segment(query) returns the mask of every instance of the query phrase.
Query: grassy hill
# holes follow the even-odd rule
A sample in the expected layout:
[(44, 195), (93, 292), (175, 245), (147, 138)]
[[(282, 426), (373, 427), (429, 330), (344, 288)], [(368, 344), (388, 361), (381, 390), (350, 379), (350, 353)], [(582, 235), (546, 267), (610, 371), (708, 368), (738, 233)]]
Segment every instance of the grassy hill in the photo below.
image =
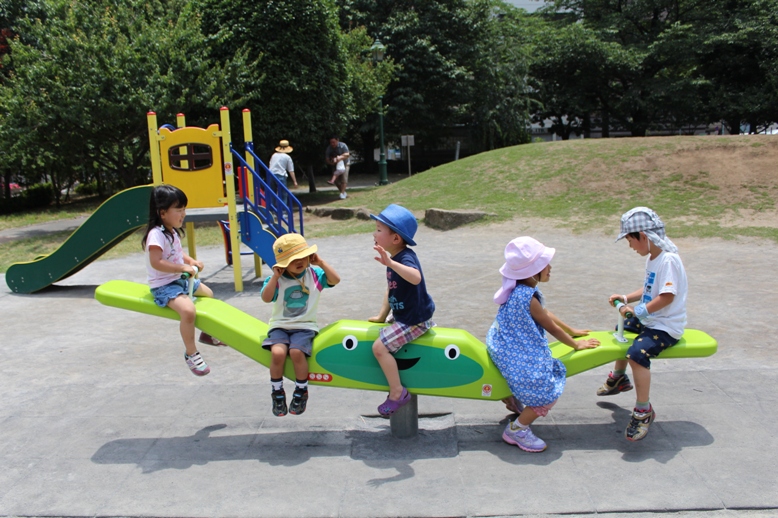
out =
[[(778, 136), (764, 135), (700, 136), (576, 140), (528, 144), (487, 152), (438, 167), (385, 187), (353, 193), (344, 203), (351, 206), (365, 206), (376, 212), (389, 203), (399, 203), (419, 213), (428, 208), (481, 210), (494, 214), (489, 221), (502, 221), (514, 218), (544, 218), (577, 231), (612, 231), (621, 213), (637, 205), (646, 205), (657, 211), (675, 236), (724, 237), (747, 236), (764, 237), (778, 241), (778, 212), (775, 207), (778, 194)], [(327, 229), (312, 221), (305, 226), (314, 236), (363, 230), (370, 224), (337, 222), (339, 228)]]
[[(741, 236), (762, 237), (778, 242), (778, 135), (752, 135), (748, 136), (668, 137), (576, 140), (528, 144), (487, 152), (438, 167), (383, 187), (351, 191), (348, 199), (341, 201), (331, 191), (300, 195), (303, 205), (327, 203), (365, 207), (376, 213), (390, 203), (401, 203), (421, 216), (427, 208), (480, 210), (493, 214), (485, 223), (511, 220), (515, 218), (539, 218), (576, 232), (614, 233), (621, 214), (634, 206), (645, 205), (656, 210), (668, 226), (670, 237), (691, 236), (733, 238)], [(69, 232), (0, 244), (0, 272), (4, 272), (8, 265), (52, 252), (68, 237)], [(309, 238), (372, 232), (375, 223), (358, 220), (338, 221), (306, 215), (305, 232)], [(198, 246), (221, 245), (222, 239), (218, 229), (210, 227), (197, 230)], [(111, 258), (139, 251), (140, 236), (133, 236), (120, 244), (103, 258)], [(36, 221), (20, 216), (3, 218), (6, 227), (29, 224)], [(44, 220), (56, 218), (56, 214), (43, 214)], [(74, 217), (72, 213), (62, 210), (63, 217)]]

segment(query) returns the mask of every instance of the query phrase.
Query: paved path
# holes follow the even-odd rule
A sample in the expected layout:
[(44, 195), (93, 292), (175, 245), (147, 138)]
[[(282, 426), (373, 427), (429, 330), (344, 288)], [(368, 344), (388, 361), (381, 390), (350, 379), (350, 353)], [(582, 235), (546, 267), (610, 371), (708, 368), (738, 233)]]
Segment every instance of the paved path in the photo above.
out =
[[(142, 255), (96, 262), (61, 284), (34, 295), (12, 295), (1, 278), (0, 404), (0, 516), (149, 516), (278, 517), (503, 516), (565, 513), (571, 515), (678, 512), (682, 516), (774, 516), (778, 511), (777, 360), (771, 335), (778, 326), (778, 291), (773, 273), (778, 246), (763, 240), (734, 241), (678, 239), (690, 279), (689, 326), (706, 330), (719, 340), (720, 352), (710, 358), (654, 361), (652, 399), (659, 417), (645, 441), (630, 444), (623, 437), (634, 393), (602, 399), (593, 394), (608, 372), (607, 366), (572, 377), (558, 405), (533, 428), (549, 445), (547, 452), (529, 455), (499, 439), (508, 416), (500, 403), (419, 397), (420, 433), (415, 439), (392, 439), (386, 421), (375, 416), (382, 393), (313, 386), (307, 412), (301, 416), (274, 417), (270, 410), (268, 370), (229, 348), (200, 347), (213, 372), (201, 380), (191, 375), (184, 363), (176, 323), (100, 305), (92, 298), (95, 286), (112, 279), (145, 280)], [(527, 233), (557, 248), (551, 282), (543, 287), (551, 309), (570, 323), (602, 330), (615, 324), (615, 312), (607, 307), (607, 295), (640, 286), (644, 261), (612, 236), (576, 235), (533, 221), (440, 232), (421, 227), (416, 248), (438, 308), (435, 318), (440, 326), (465, 328), (483, 340), (497, 307), (491, 302), (506, 241)], [(343, 318), (367, 318), (378, 310), (383, 292), (383, 268), (374, 261), (370, 234), (317, 239), (320, 253), (343, 275), (342, 284), (324, 294), (319, 313), (321, 325)], [(266, 321), (271, 308), (257, 297), (259, 282), (245, 266), (246, 292), (236, 294), (220, 248), (198, 250), (207, 267), (203, 277), (221, 299)]]
[(0, 230), (0, 244), (16, 240), (27, 238), (40, 237), (57, 232), (72, 232), (87, 220), (88, 216), (54, 221), (26, 226)]

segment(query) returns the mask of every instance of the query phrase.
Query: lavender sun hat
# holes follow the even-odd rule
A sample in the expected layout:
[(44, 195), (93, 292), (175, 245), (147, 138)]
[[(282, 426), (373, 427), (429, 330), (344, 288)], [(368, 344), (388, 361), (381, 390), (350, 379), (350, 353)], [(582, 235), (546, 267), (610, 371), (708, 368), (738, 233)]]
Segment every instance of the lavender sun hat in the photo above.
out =
[(502, 276), (502, 286), (494, 295), (494, 302), (501, 305), (507, 301), (515, 285), (515, 281), (529, 278), (539, 273), (549, 264), (555, 253), (555, 249), (548, 247), (531, 237), (523, 236), (510, 241), (504, 251), (505, 262), (499, 271)]

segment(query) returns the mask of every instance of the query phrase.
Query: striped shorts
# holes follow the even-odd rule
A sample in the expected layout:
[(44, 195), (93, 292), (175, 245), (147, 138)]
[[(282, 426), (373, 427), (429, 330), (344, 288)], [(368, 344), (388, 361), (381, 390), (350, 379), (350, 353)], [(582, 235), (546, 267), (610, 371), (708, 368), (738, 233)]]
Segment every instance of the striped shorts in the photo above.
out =
[(413, 325), (406, 325), (395, 321), (388, 326), (381, 329), (379, 333), (379, 337), (390, 353), (395, 354), (401, 347), (419, 337), (425, 333), (436, 324), (431, 320)]

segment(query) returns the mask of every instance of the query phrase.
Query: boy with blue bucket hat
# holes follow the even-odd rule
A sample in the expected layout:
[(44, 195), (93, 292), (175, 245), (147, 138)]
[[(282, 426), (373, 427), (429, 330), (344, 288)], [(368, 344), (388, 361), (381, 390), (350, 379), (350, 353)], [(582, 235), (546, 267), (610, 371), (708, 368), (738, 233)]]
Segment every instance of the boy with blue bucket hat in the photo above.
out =
[(386, 322), (391, 310), (392, 318), (389, 326), (382, 328), (372, 348), (374, 354), (380, 365), (389, 385), (389, 395), (377, 409), (382, 416), (390, 416), (410, 401), (411, 396), (401, 383), (398, 366), (394, 355), (401, 347), (419, 337), (435, 325), (431, 319), (435, 309), (434, 302), (427, 292), (423, 274), (417, 255), (408, 245), (415, 246), (414, 236), (418, 227), (415, 217), (408, 209), (391, 203), (378, 215), (370, 215), (376, 222), (376, 229), (373, 235), (375, 244), (374, 249), (379, 255), (374, 259), (386, 267), (387, 287), (387, 296), (384, 300), (379, 315), (369, 318), (371, 322)]

